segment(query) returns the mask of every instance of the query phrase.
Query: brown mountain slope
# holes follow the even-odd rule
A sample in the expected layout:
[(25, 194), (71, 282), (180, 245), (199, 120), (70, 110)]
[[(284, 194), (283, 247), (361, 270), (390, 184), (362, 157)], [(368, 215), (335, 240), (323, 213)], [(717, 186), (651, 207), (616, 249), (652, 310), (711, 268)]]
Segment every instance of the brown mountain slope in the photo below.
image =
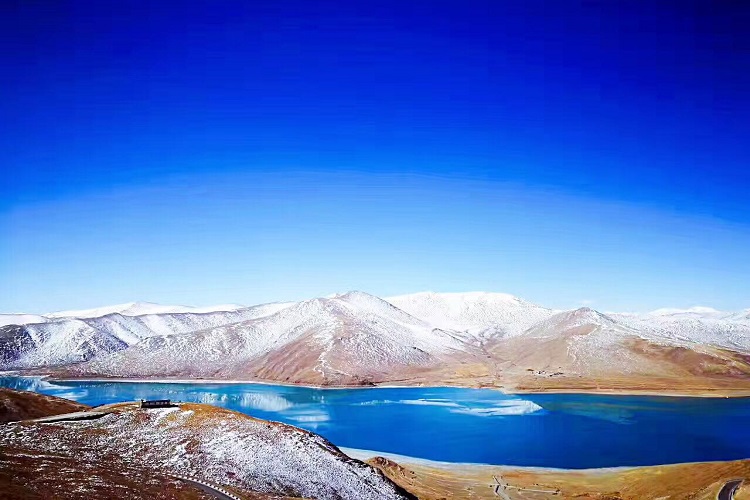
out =
[(61, 398), (39, 394), (34, 392), (20, 391), (4, 388), (0, 388), (0, 423), (5, 422), (38, 418), (87, 410), (88, 406), (76, 402)]
[(660, 343), (642, 338), (633, 330), (595, 311), (586, 308), (558, 314), (521, 335), (498, 339), (486, 347), (494, 360), (496, 377), (507, 388), (522, 391), (605, 391), (706, 393), (745, 392), (750, 393), (750, 356), (707, 346), (696, 346), (692, 349), (667, 343)]
[(62, 500), (109, 500), (115, 498), (141, 499), (148, 500), (157, 498), (167, 500), (214, 500), (213, 496), (160, 472), (143, 468), (128, 466), (116, 457), (111, 458), (106, 464), (50, 454), (38, 455), (29, 455), (25, 449), (5, 448), (0, 453), (0, 497), (4, 500), (47, 500), (52, 498)]

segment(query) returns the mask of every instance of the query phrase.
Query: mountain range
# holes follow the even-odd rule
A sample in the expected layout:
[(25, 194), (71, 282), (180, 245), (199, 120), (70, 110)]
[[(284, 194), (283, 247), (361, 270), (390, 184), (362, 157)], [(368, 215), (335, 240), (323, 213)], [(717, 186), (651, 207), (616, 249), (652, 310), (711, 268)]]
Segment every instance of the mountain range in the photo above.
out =
[(203, 308), (138, 303), (41, 315), (0, 314), (0, 370), (20, 370), (76, 378), (188, 378), (252, 380), (331, 386), (386, 384), (441, 384), (502, 387), (520, 391), (543, 391), (547, 390), (706, 393), (750, 393), (750, 311), (722, 312), (709, 308), (663, 309), (643, 314), (600, 312), (587, 308), (563, 311), (546, 308), (506, 294), (478, 292), (466, 293), (419, 293), (382, 299), (361, 291), (295, 302), (266, 304), (249, 307), (231, 305)]

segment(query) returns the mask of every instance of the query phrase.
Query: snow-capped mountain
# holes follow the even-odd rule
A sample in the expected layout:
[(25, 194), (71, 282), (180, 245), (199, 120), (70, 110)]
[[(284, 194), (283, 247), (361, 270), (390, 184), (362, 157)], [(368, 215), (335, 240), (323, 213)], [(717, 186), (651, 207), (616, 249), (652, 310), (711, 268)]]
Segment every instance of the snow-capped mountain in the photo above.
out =
[(377, 382), (430, 369), (447, 362), (480, 358), (481, 350), (467, 343), (461, 334), (434, 328), (429, 324), (402, 311), (386, 301), (362, 292), (351, 292), (346, 294), (303, 301), (268, 315), (180, 335), (153, 336), (129, 349), (96, 358), (88, 363), (70, 368), (73, 372), (132, 377), (163, 376), (186, 376), (232, 378), (253, 378), (322, 384), (344, 384)]
[(476, 292), (447, 294), (427, 292), (381, 299), (360, 291), (291, 303), (269, 304), (251, 307), (220, 307), (200, 310), (136, 303), (84, 311), (71, 311), (42, 316), (43, 321), (0, 327), (0, 369), (63, 366), (66, 376), (189, 377), (256, 379), (316, 384), (348, 385), (385, 382), (426, 383), (495, 384), (513, 374), (558, 373), (557, 378), (586, 377), (615, 373), (619, 376), (708, 377), (714, 386), (718, 376), (727, 385), (737, 377), (750, 379), (750, 318), (747, 310), (730, 313), (707, 308), (663, 309), (644, 314), (603, 314), (588, 308), (558, 312), (506, 294)]
[(522, 369), (532, 368), (543, 372), (562, 375), (571, 372), (581, 375), (591, 375), (623, 371), (642, 371), (650, 369), (650, 363), (639, 366), (640, 361), (631, 351), (628, 344), (643, 341), (638, 331), (618, 322), (611, 317), (586, 307), (575, 310), (560, 312), (535, 325), (520, 336), (500, 340), (492, 348), (499, 360), (507, 360), (515, 367)]
[(44, 323), (63, 318), (88, 319), (117, 314), (130, 317), (153, 315), (189, 313), (200, 314), (219, 312), (230, 312), (248, 308), (241, 305), (231, 304), (203, 307), (198, 307), (175, 305), (164, 305), (145, 302), (132, 302), (128, 303), (89, 309), (61, 311), (49, 313), (43, 315), (19, 313), (0, 313), (0, 326)]
[(750, 353), (750, 315), (748, 310), (733, 312), (724, 312), (706, 307), (695, 307), (688, 309), (660, 309), (649, 313), (637, 315), (629, 314), (613, 314), (618, 321), (642, 332), (646, 335), (655, 338), (662, 338), (685, 345), (696, 343), (710, 345), (746, 353)]
[(118, 314), (131, 317), (148, 315), (165, 314), (192, 313), (196, 314), (218, 312), (226, 312), (235, 311), (246, 307), (234, 304), (205, 307), (177, 306), (162, 305), (146, 302), (131, 302), (123, 304), (83, 310), (79, 310), (63, 311), (45, 314), (45, 318), (95, 318), (113, 314)]
[(388, 302), (438, 328), (468, 332), (480, 335), (518, 335), (536, 323), (550, 317), (555, 311), (527, 302), (508, 294), (479, 292), (453, 293), (424, 292), (386, 298)]
[(514, 387), (528, 390), (557, 388), (565, 390), (622, 389), (651, 391), (678, 390), (683, 387), (716, 390), (744, 386), (750, 381), (750, 357), (704, 344), (678, 342), (667, 335), (654, 335), (588, 308), (557, 313), (518, 336), (502, 338), (488, 348), (503, 379)]
[(0, 327), (10, 325), (20, 325), (34, 323), (42, 323), (47, 322), (49, 318), (39, 315), (19, 313), (18, 314), (14, 314), (0, 314)]
[[(146, 338), (158, 335), (168, 335), (185, 333), (263, 316), (288, 306), (290, 304), (276, 303), (232, 310), (199, 313), (171, 312), (167, 313), (130, 315), (110, 311), (119, 307), (101, 308), (102, 316), (92, 316), (92, 310), (84, 311), (81, 317), (56, 316), (47, 316), (43, 322), (0, 326), (0, 368), (15, 368), (59, 365), (84, 361), (96, 356), (121, 350), (134, 345)], [(124, 308), (124, 312), (142, 312), (159, 308), (152, 307), (144, 308), (131, 305)], [(175, 307), (169, 306), (162, 309), (172, 311)]]

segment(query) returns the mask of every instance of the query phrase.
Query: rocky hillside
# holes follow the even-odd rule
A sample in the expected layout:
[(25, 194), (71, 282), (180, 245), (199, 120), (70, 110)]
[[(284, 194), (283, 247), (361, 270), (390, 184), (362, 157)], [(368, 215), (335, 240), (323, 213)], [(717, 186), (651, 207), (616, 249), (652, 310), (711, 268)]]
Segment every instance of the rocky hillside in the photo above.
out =
[(175, 474), (197, 478), (241, 494), (345, 500), (405, 500), (413, 497), (386, 478), (377, 470), (344, 454), (322, 437), (288, 425), (260, 420), (239, 413), (199, 404), (183, 404), (178, 407), (155, 409), (139, 409), (135, 403), (114, 405), (102, 409), (111, 412), (97, 419), (40, 423), (28, 422), (0, 426), (0, 447), (10, 456), (52, 456), (63, 460), (72, 459), (81, 464), (121, 465), (126, 469), (147, 469), (161, 475)]
[(617, 321), (611, 317), (586, 308), (556, 314), (516, 337), (496, 339), (488, 349), (496, 363), (497, 377), (502, 379), (507, 386), (523, 390), (621, 390), (695, 392), (731, 391), (733, 387), (747, 389), (750, 378), (750, 356), (706, 344), (693, 343), (688, 346), (665, 337), (646, 337), (642, 331)]
[(72, 401), (65, 399), (31, 392), (14, 390), (0, 387), (0, 423), (44, 417), (86, 410), (88, 406)]

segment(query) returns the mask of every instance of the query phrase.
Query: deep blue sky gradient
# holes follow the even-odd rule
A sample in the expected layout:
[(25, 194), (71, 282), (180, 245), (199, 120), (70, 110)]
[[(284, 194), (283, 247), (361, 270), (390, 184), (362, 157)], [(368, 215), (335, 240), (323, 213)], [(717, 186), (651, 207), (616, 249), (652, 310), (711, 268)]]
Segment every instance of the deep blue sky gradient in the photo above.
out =
[(702, 304), (725, 308), (750, 307), (750, 171), (750, 36), (750, 8), (727, 2), (473, 2), (325, 2), (309, 1), (231, 2), (10, 2), (0, 7), (0, 38), (2, 45), (0, 127), (1, 181), (0, 310), (37, 312), (141, 299), (171, 303), (253, 302), (299, 298), (356, 288), (379, 294), (480, 289), (509, 292), (559, 308), (592, 302), (597, 309), (635, 309)]

